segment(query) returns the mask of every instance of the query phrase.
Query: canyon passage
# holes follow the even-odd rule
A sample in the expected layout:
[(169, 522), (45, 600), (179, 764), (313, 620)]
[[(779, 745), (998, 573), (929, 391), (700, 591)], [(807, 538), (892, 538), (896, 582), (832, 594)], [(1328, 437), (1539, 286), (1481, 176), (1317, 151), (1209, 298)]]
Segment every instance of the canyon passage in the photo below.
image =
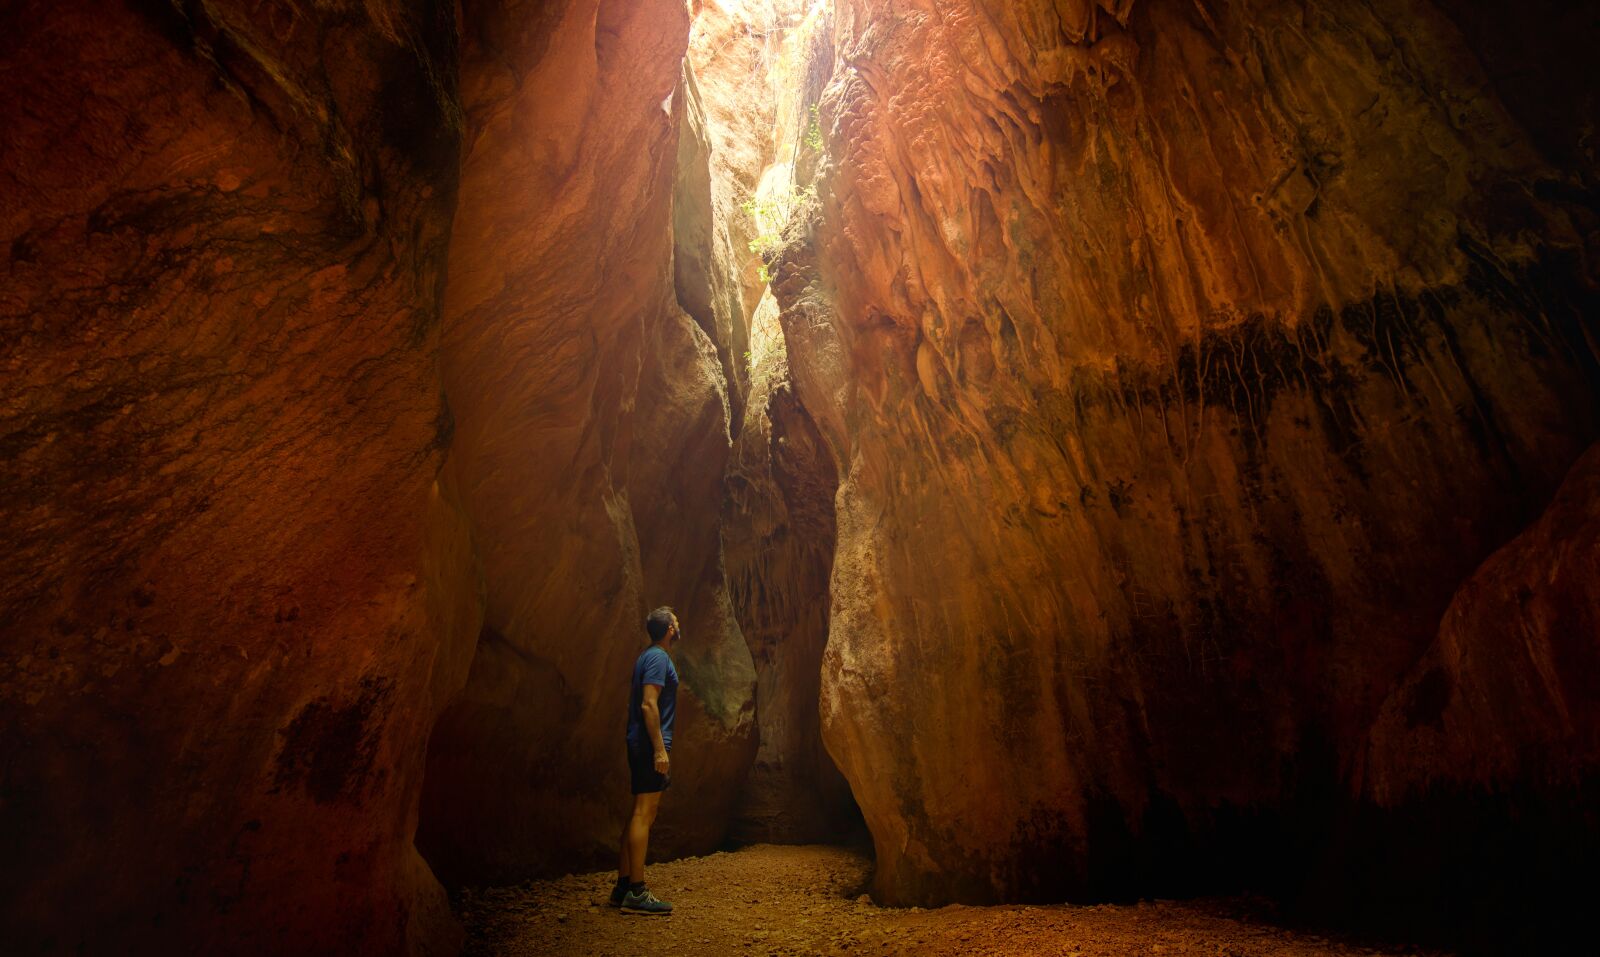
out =
[[(308, 954), (679, 953), (1196, 953), (1581, 952), (1600, 858), (1600, 231), (1595, 6), (1534, 0), (18, 0), (0, 7), (0, 517), (0, 950), (17, 954)], [(673, 777), (650, 839), (651, 886), (682, 901), (668, 929), (590, 906), (631, 802), (622, 742), (631, 668), (656, 605), (682, 618)]]

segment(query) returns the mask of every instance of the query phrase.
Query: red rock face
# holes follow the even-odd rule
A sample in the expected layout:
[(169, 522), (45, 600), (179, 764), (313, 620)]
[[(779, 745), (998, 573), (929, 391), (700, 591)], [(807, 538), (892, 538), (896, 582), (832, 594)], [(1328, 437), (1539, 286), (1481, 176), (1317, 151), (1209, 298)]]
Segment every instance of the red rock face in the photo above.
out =
[(822, 745), (818, 705), (822, 657), (828, 638), (828, 587), (835, 539), (833, 497), (838, 484), (831, 457), (815, 426), (797, 400), (781, 356), (781, 343), (755, 367), (751, 403), (729, 472), (729, 514), (725, 523), (730, 585), (758, 676), (759, 749), (738, 812), (734, 835), (748, 842), (798, 843), (837, 840), (856, 824), (857, 816), (848, 786)]
[[(730, 441), (729, 371), (755, 291), (711, 256), (674, 270), (673, 181), (710, 180), (708, 152), (679, 152), (693, 82), (681, 74), (688, 22), (680, 4), (467, 4), (459, 102), (454, 18), (368, 3), (362, 15), (310, 15), (292, 5), (97, 13), (68, 4), (8, 14), (7, 76), (21, 78), (6, 108), (7, 348), (7, 562), (4, 572), (6, 937), (26, 948), (187, 945), (241, 952), (381, 951), (447, 946), (456, 933), (438, 886), (412, 847), (426, 739), (442, 706), (467, 682), (435, 736), (424, 841), (445, 874), (482, 880), (591, 863), (611, 856), (627, 793), (620, 744), (626, 678), (649, 606), (673, 602), (686, 622), (675, 791), (656, 830), (657, 854), (710, 849), (723, 839), (754, 748), (753, 668), (723, 578), (718, 512)], [(678, 249), (743, 247), (705, 194), (678, 203), (688, 230)]]
[(456, 153), (449, 24), (376, 2), (346, 13), (303, 5), (218, 2), (203, 5), (26, 3), (0, 14), (6, 95), (0, 103), (0, 228), (5, 252), (0, 541), (0, 933), (8, 952), (386, 953), (448, 945), (458, 936), (441, 890), (411, 846), (426, 734), (445, 698), (462, 682), (477, 622), (466, 536), (437, 472), (452, 435), (434, 358)]
[(1576, 930), (1572, 914), (1585, 913), (1594, 893), (1593, 861), (1600, 852), (1600, 836), (1593, 824), (1594, 793), (1600, 770), (1600, 601), (1600, 451), (1593, 446), (1572, 469), (1542, 517), (1488, 559), (1456, 590), (1433, 641), (1383, 704), (1353, 778), (1366, 800), (1365, 813), (1341, 827), (1329, 866), (1339, 882), (1325, 905), (1369, 924), (1414, 933), (1420, 915), (1441, 914), (1471, 947), (1509, 952), (1561, 951)]
[[(729, 379), (741, 406), (733, 452), (728, 464), (722, 525), (730, 598), (755, 666), (759, 748), (735, 813), (731, 834), (739, 841), (794, 843), (836, 839), (859, 824), (848, 787), (822, 746), (818, 706), (821, 658), (828, 634), (828, 585), (833, 549), (833, 494), (837, 484), (832, 458), (790, 384), (776, 299), (762, 298), (761, 261), (752, 250), (765, 246), (749, 209), (762, 203), (762, 176), (798, 152), (789, 133), (798, 123), (783, 71), (809, 28), (795, 29), (804, 6), (797, 3), (736, 12), (709, 5), (696, 17), (688, 55), (697, 81), (696, 115), (683, 134), (705, 155), (679, 167), (705, 174), (703, 182), (680, 179), (674, 205), (678, 297), (715, 339), (731, 341)], [(708, 308), (690, 307), (695, 298), (707, 300)], [(742, 16), (765, 16), (749, 23)]]
[[(1188, 862), (1264, 874), (1259, 844), (1285, 838), (1298, 871), (1320, 854), (1356, 888), (1383, 867), (1471, 918), (1483, 872), (1544, 873), (1514, 853), (1440, 854), (1478, 827), (1538, 840), (1537, 862), (1592, 865), (1596, 702), (1595, 437), (1600, 434), (1591, 22), (1552, 1), (1514, 9), (1452, 2), (841, 0), (832, 15), (769, 6), (770, 36), (713, 4), (695, 27), (676, 0), (319, 4), (15, 4), (0, 16), (3, 393), (0, 422), (0, 940), (18, 952), (448, 953), (460, 940), (435, 877), (480, 882), (609, 864), (628, 797), (621, 745), (627, 676), (649, 607), (676, 604), (685, 625), (675, 781), (652, 843), (653, 856), (710, 850), (727, 836), (805, 841), (836, 835), (858, 801), (879, 850), (874, 895), (884, 902), (1006, 899), (1182, 888)], [(788, 226), (762, 246), (741, 206), (773, 164), (793, 170)], [(752, 89), (770, 68), (793, 89)]]
[(1579, 784), (1600, 766), (1600, 591), (1600, 448), (1592, 448), (1574, 467), (1544, 514), (1527, 530), (1491, 556), (1457, 591), (1441, 622), (1438, 635), (1381, 709), (1363, 767), (1362, 784), (1378, 805), (1393, 806), (1415, 799), (1430, 788), (1505, 790), (1521, 787), (1552, 791)]
[[(827, 145), (821, 220), (810, 231), (826, 302), (783, 313), (798, 395), (838, 458), (837, 539), (822, 697), (825, 740), (858, 797), (878, 847), (875, 897), (902, 903), (1138, 888), (1169, 848), (1218, 840), (1234, 820), (1280, 820), (1290, 806), (1354, 798), (1349, 772), (1384, 701), (1429, 642), (1455, 586), (1536, 512), (1597, 429), (1591, 275), (1592, 213), (1560, 198), (1587, 173), (1556, 167), (1509, 114), (1453, 24), (1426, 3), (1392, 2), (1361, 10), (1280, 3), (1136, 4), (942, 2), (916, 9), (861, 0), (837, 4), (837, 70), (821, 102)], [(813, 285), (786, 250), (775, 286)]]
[(420, 844), (446, 879), (489, 881), (612, 863), (629, 796), (622, 738), (631, 665), (646, 644), (643, 617), (655, 605), (676, 605), (689, 638), (674, 652), (684, 678), (673, 750), (677, 771), (651, 846), (657, 855), (710, 850), (720, 842), (754, 748), (753, 671), (723, 584), (717, 511), (729, 443), (729, 407), (716, 348), (675, 299), (671, 201), (688, 94), (680, 83), (689, 25), (682, 3), (469, 4), (461, 75), (467, 134), (445, 305), (445, 381), (458, 424), (452, 467), (459, 478), (488, 595), (484, 627), (467, 688), (438, 724), (431, 746)]

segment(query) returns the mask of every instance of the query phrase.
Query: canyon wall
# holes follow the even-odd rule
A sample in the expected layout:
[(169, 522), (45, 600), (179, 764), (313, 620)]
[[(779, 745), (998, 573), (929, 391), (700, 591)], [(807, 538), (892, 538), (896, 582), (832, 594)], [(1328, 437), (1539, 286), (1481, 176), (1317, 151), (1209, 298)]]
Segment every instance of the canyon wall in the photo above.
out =
[[(844, 0), (836, 5), (834, 74), (819, 104), (827, 155), (819, 178), (820, 214), (791, 229), (774, 274), (796, 394), (837, 464), (836, 536), (822, 702), (825, 741), (858, 797), (878, 849), (874, 897), (898, 904), (1181, 889), (1190, 864), (1210, 881), (1316, 841), (1340, 804), (1357, 801), (1368, 730), (1435, 636), (1451, 595), (1485, 558), (1534, 519), (1598, 428), (1592, 158), (1551, 148), (1497, 92), (1529, 62), (1485, 62), (1443, 10), (1417, 0), (1365, 4), (933, 1), (910, 5)], [(1520, 78), (1517, 104), (1538, 102)]]
[(819, 707), (821, 661), (828, 638), (829, 582), (835, 538), (833, 500), (837, 485), (832, 458), (812, 420), (796, 398), (784, 354), (776, 299), (767, 297), (755, 315), (751, 405), (729, 466), (726, 532), (730, 585), (756, 665), (759, 748), (734, 825), (734, 836), (746, 841), (797, 843), (836, 840), (849, 833), (859, 820), (848, 786), (822, 744)]
[(723, 575), (720, 515), (731, 436), (748, 382), (740, 352), (759, 284), (726, 210), (712, 211), (710, 138), (683, 63), (689, 16), (676, 2), (467, 3), (455, 8), (372, 2), (350, 10), (279, 4), (24, 5), (4, 14), (8, 138), (0, 155), (7, 254), (4, 438), (7, 556), (1, 577), (5, 939), (20, 951), (197, 949), (229, 953), (451, 951), (459, 939), (442, 890), (411, 843), (417, 827), (433, 868), (452, 880), (491, 880), (610, 862), (628, 798), (621, 744), (627, 676), (650, 606), (674, 603), (685, 623), (675, 785), (652, 842), (657, 855), (710, 850), (723, 840), (755, 749), (754, 670)]
[(218, 2), (202, 4), (19, 3), (0, 14), (0, 61), (8, 92), (0, 103), (0, 220), (6, 273), (0, 300), (0, 499), (0, 938), (7, 953), (416, 953), (451, 949), (460, 939), (442, 891), (412, 847), (426, 735), (445, 699), (463, 683), (480, 612), (466, 527), (441, 466), (452, 439), (435, 357), (460, 124), (454, 101), (454, 25), (447, 12), (426, 4), (307, 5)]
[[(621, 744), (628, 673), (649, 607), (675, 604), (685, 625), (675, 779), (651, 856), (708, 851), (726, 839), (836, 838), (860, 806), (878, 849), (875, 897), (897, 903), (1166, 892), (1318, 862), (1356, 889), (1382, 867), (1474, 919), (1476, 903), (1528, 874), (1594, 859), (1596, 453), (1600, 422), (1592, 23), (1562, 4), (921, 0), (766, 4), (756, 24), (708, 3), (630, 0), (210, 3), (16, 3), (0, 14), (3, 371), (0, 454), (0, 938), (18, 952), (437, 953), (460, 943), (441, 885), (609, 865), (628, 798)], [(1480, 829), (1504, 838), (1480, 855), (1440, 853)]]
[(748, 24), (713, 3), (704, 6), (693, 21), (684, 63), (686, 98), (673, 198), (674, 277), (677, 300), (717, 347), (729, 394), (732, 432), (738, 433), (750, 387), (750, 318), (764, 285), (757, 275), (757, 261), (749, 249), (755, 227), (742, 206), (755, 192), (771, 154), (772, 111), (764, 61), (765, 44), (751, 35)]
[[(810, 45), (829, 36), (829, 25), (820, 8), (791, 0), (733, 13), (714, 3), (703, 6), (690, 33), (689, 64), (697, 78), (702, 121), (690, 125), (707, 158), (680, 164), (680, 170), (706, 171), (707, 204), (685, 195), (681, 179), (675, 221), (680, 302), (684, 299), (686, 265), (703, 263), (704, 287), (721, 290), (714, 326), (733, 328), (729, 381), (738, 384), (737, 433), (728, 467), (721, 525), (733, 605), (755, 665), (759, 749), (743, 789), (730, 832), (736, 840), (795, 843), (838, 839), (859, 823), (847, 785), (822, 746), (818, 705), (822, 654), (828, 634), (828, 584), (833, 546), (833, 465), (803, 407), (794, 398), (775, 298), (766, 293), (767, 275), (760, 254), (775, 244), (778, 219), (788, 211), (797, 151), (814, 161), (816, 151), (805, 149), (804, 71)], [(705, 252), (685, 255), (685, 240), (706, 234)], [(813, 89), (813, 103), (831, 58)], [(699, 209), (711, 214), (703, 227)]]
[(699, 222), (685, 249), (712, 242), (709, 210), (674, 210), (674, 195), (705, 204), (705, 152), (680, 143), (697, 97), (682, 67), (690, 22), (681, 2), (581, 2), (465, 4), (461, 87), (466, 131), (445, 301), (444, 374), (456, 426), (452, 473), (458, 476), (488, 594), (483, 628), (466, 689), (441, 718), (430, 746), (419, 844), (446, 881), (488, 882), (611, 863), (630, 798), (622, 739), (631, 664), (647, 643), (642, 620), (652, 606), (677, 607), (687, 638), (673, 651), (683, 676), (674, 751), (677, 772), (651, 844), (655, 856), (708, 851), (720, 844), (755, 747), (754, 674), (723, 580), (718, 510), (729, 447), (730, 404), (723, 371), (732, 343), (712, 341), (729, 324), (725, 291), (702, 258), (675, 263), (673, 222)]

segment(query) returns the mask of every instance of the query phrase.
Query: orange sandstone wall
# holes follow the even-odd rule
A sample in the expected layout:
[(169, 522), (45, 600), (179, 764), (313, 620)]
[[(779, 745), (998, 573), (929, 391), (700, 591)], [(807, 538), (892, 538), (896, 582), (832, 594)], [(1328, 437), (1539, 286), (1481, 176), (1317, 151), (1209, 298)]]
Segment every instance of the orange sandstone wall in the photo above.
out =
[(0, 223), (5, 276), (0, 301), (0, 741), (0, 938), (7, 953), (394, 953), (450, 950), (459, 939), (442, 891), (412, 847), (426, 735), (445, 699), (463, 682), (479, 615), (466, 530), (442, 467), (453, 437), (435, 358), (459, 134), (451, 11), (429, 4), (310, 5), (219, 1), (205, 4), (19, 3), (1, 12)]
[[(896, 903), (1135, 892), (1180, 886), (1190, 862), (1243, 870), (1292, 863), (1421, 832), (1421, 856), (1332, 861), (1358, 877), (1380, 859), (1424, 882), (1459, 860), (1431, 853), (1467, 824), (1504, 827), (1508, 792), (1575, 861), (1593, 846), (1593, 453), (1598, 409), (1591, 24), (1561, 4), (1115, 0), (842, 0), (796, 62), (782, 102), (738, 95), (758, 59), (749, 33), (711, 6), (686, 71), (690, 13), (673, 1), (15, 4), (0, 14), (3, 387), (0, 456), (0, 939), (21, 952), (448, 953), (459, 937), (412, 833), (447, 880), (490, 881), (608, 862), (627, 797), (620, 745), (626, 676), (648, 607), (673, 602), (686, 622), (678, 776), (652, 847), (664, 854), (710, 850), (728, 833), (797, 840), (835, 833), (855, 794), (878, 847), (877, 898)], [(739, 204), (774, 159), (815, 187), (765, 258), (773, 293), (763, 304)], [(1433, 885), (1464, 909), (1488, 886)]]
[(445, 301), (445, 380), (457, 424), (453, 472), (459, 479), (488, 596), (483, 630), (467, 687), (441, 720), (431, 743), (420, 844), (446, 880), (495, 881), (612, 862), (629, 796), (623, 746), (628, 673), (647, 641), (642, 618), (656, 604), (677, 606), (688, 638), (675, 652), (683, 677), (674, 750), (679, 769), (651, 848), (658, 855), (708, 851), (721, 842), (754, 747), (753, 669), (723, 582), (718, 512), (729, 446), (729, 401), (716, 344), (680, 307), (675, 291), (672, 220), (680, 135), (691, 99), (681, 68), (689, 32), (688, 12), (675, 0), (577, 0), (565, 3), (465, 4), (462, 81), (466, 134)]
[(7, 259), (3, 485), (7, 550), (0, 573), (3, 937), (20, 951), (184, 948), (233, 953), (450, 951), (459, 941), (441, 889), (411, 844), (417, 826), (433, 867), (449, 879), (495, 879), (609, 859), (627, 795), (620, 745), (626, 677), (649, 606), (675, 603), (688, 626), (675, 794), (658, 827), (658, 853), (711, 849), (722, 840), (754, 751), (753, 669), (723, 577), (719, 516), (733, 413), (725, 380), (743, 288), (715, 274), (697, 277), (718, 303), (691, 319), (693, 270), (674, 270), (674, 182), (708, 155), (679, 156), (693, 80), (681, 74), (689, 17), (679, 3), (383, 4), (309, 12), (301, 5), (26, 5), (4, 14), (7, 139), (0, 152)]
[[(707, 158), (679, 166), (705, 175), (703, 200), (680, 179), (675, 208), (679, 300), (693, 313), (715, 316), (716, 326), (732, 328), (730, 358), (739, 406), (723, 501), (722, 530), (731, 599), (755, 667), (758, 750), (738, 803), (731, 833), (740, 841), (805, 842), (837, 839), (860, 824), (847, 785), (822, 746), (819, 707), (821, 658), (828, 634), (828, 587), (833, 548), (833, 495), (837, 482), (830, 455), (791, 386), (776, 298), (767, 294), (757, 251), (768, 243), (750, 209), (771, 209), (784, 200), (761, 193), (761, 183), (797, 158), (814, 161), (813, 151), (799, 141), (807, 114), (792, 101), (803, 94), (810, 47), (832, 34), (824, 16), (792, 2), (743, 10), (753, 21), (708, 3), (695, 19), (689, 51), (703, 121), (686, 127)], [(717, 291), (708, 310), (691, 309), (686, 290)], [(831, 56), (818, 64), (822, 70), (812, 101), (831, 68)], [(684, 246), (702, 234), (704, 253)]]
[(1593, 212), (1581, 201), (1593, 170), (1548, 151), (1508, 108), (1472, 47), (1439, 8), (1416, 0), (1347, 4), (931, 0), (918, 4), (840, 0), (835, 13), (836, 70), (819, 104), (826, 144), (820, 216), (794, 232), (776, 267), (792, 379), (837, 462), (837, 538), (821, 699), (826, 742), (857, 796), (877, 844), (876, 898), (900, 904), (1149, 890), (1157, 873), (1178, 884), (1189, 853), (1230, 846), (1226, 859), (1244, 863), (1275, 835), (1315, 831), (1330, 805), (1358, 794), (1352, 773), (1385, 700), (1431, 641), (1457, 583), (1536, 515), (1598, 428)]

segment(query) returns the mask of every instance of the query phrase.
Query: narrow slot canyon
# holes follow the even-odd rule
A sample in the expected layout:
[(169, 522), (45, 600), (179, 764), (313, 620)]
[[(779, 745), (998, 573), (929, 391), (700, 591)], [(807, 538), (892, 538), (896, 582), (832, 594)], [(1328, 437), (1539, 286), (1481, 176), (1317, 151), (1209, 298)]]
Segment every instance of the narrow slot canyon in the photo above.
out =
[[(1494, 0), (20, 0), (1, 9), (0, 292), (0, 952), (7, 954), (1581, 954), (1600, 874), (1600, 82), (1590, 64), (1600, 24), (1590, 5)], [(672, 775), (649, 833), (648, 885), (677, 909), (650, 919), (606, 907), (633, 798), (624, 735), (648, 613), (675, 610)]]

